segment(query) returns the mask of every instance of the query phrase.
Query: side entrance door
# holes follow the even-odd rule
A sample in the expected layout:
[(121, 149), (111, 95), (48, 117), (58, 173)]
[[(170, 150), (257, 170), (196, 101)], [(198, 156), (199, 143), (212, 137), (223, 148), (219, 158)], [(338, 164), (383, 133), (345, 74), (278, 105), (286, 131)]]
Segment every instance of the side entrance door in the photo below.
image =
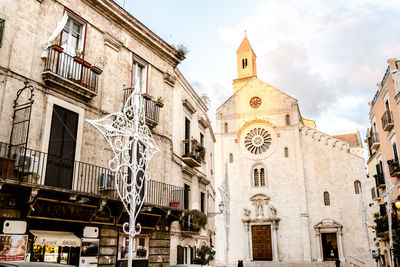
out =
[(76, 142), (78, 119), (78, 114), (76, 113), (56, 105), (54, 105), (52, 117), (52, 122), (50, 135), (45, 183), (46, 185), (61, 188), (71, 189), (73, 176)]
[(253, 225), (252, 227), (251, 225), (252, 238), (252, 242), (253, 260), (256, 261), (272, 261), (273, 257), (272, 256), (272, 250), (271, 229), (271, 225)]

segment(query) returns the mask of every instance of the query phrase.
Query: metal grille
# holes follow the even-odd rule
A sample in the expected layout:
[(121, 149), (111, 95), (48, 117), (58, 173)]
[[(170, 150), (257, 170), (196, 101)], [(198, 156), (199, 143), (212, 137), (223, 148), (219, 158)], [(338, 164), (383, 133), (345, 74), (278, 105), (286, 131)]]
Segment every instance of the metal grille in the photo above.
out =
[(5, 25), (5, 20), (0, 18), (0, 48), (2, 47), (2, 43), (4, 31)]

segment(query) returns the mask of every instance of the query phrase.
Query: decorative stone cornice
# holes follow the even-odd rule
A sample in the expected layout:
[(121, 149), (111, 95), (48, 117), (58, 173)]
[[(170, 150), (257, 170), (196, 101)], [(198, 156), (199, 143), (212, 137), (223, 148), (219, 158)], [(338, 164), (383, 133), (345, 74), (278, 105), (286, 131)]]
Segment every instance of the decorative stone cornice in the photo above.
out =
[(163, 74), (164, 82), (172, 87), (174, 87), (176, 81), (176, 77), (175, 77), (174, 73), (166, 72)]
[(196, 175), (196, 172), (191, 168), (187, 166), (183, 166), (182, 168), (182, 172), (188, 174), (190, 176), (192, 176)]
[(112, 36), (108, 33), (104, 33), (104, 41), (106, 46), (108, 46), (114, 50), (118, 52), (122, 46), (122, 42), (121, 42)]
[(200, 117), (198, 121), (199, 125), (200, 125), (205, 129), (209, 127), (209, 123), (202, 117)]
[(184, 99), (182, 102), (183, 106), (192, 114), (194, 114), (196, 111), (195, 107), (192, 105), (188, 99)]

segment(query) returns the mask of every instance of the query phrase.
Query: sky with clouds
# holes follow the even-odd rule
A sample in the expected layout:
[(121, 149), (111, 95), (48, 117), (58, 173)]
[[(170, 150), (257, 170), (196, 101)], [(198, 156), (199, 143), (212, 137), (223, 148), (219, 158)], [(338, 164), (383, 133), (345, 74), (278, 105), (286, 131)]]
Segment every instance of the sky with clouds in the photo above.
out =
[[(232, 95), (232, 79), (236, 78), (236, 56), (235, 52), (244, 36), (245, 30), (257, 57), (257, 66), (258, 78), (298, 99), (301, 112), (304, 117), (316, 120), (318, 129), (329, 134), (339, 134), (361, 130), (363, 139), (369, 123), (368, 114), (369, 110), (368, 103), (373, 97), (387, 67), (387, 59), (400, 57), (400, 1), (396, 0), (251, 0), (244, 1), (232, 0), (149, 0), (143, 1), (125, 0), (125, 8), (144, 24), (170, 44), (184, 44), (189, 50), (187, 57), (178, 67), (199, 94), (207, 94), (211, 100), (209, 118), (214, 121), (215, 109)], [(115, 0), (122, 5), (123, 0)]]

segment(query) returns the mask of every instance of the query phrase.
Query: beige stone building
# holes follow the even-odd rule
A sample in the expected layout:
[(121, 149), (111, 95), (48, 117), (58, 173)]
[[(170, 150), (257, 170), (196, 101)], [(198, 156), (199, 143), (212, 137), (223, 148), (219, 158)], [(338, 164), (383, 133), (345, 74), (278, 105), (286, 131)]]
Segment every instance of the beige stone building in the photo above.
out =
[(370, 255), (365, 224), (362, 218), (360, 200), (366, 175), (362, 153), (362, 144), (359, 132), (340, 136), (331, 136), (318, 131), (315, 124), (312, 120), (303, 119), (296, 99), (257, 78), (256, 56), (246, 36), (237, 51), (237, 60), (238, 78), (233, 81), (233, 95), (217, 109), (216, 120), (216, 187), (221, 188), (222, 197), (217, 193), (216, 206), (221, 201), (227, 209), (220, 215), (216, 217), (217, 249), (216, 266), (236, 266), (239, 260), (243, 261), (245, 266), (306, 266), (311, 265), (334, 266), (334, 261), (339, 259), (342, 266), (370, 266)]
[(172, 264), (190, 262), (197, 248), (204, 244), (212, 245), (214, 233), (213, 219), (209, 219), (203, 230), (196, 227), (189, 211), (197, 209), (203, 217), (213, 211), (215, 194), (214, 183), (213, 149), (215, 138), (209, 123), (206, 106), (176, 67), (185, 56), (155, 34), (112, 0), (6, 0), (0, 2), (0, 217), (0, 242), (19, 247), (5, 252), (2, 245), (0, 260), (18, 260), (68, 263), (77, 266), (124, 266), (127, 261), (126, 237), (122, 232), (122, 224), (128, 220), (117, 194), (114, 175), (107, 167), (113, 153), (106, 141), (95, 128), (84, 120), (97, 119), (121, 110), (133, 89), (141, 91), (145, 99), (146, 121), (161, 152), (155, 155), (150, 164), (151, 180), (147, 185), (147, 198), (138, 218), (143, 231), (136, 239), (134, 266), (168, 266)]
[[(398, 179), (400, 176), (400, 171), (398, 153), (398, 144), (400, 141), (399, 133), (400, 129), (399, 97), (400, 87), (400, 61), (393, 59), (389, 59), (387, 69), (381, 82), (377, 84), (378, 88), (374, 98), (370, 103), (370, 111), (369, 115), (371, 126), (367, 134), (367, 139), (369, 155), (368, 164), (369, 177), (371, 178), (371, 197), (374, 202), (370, 210), (370, 225), (374, 227), (375, 233), (373, 237), (376, 253), (376, 260), (383, 266), (392, 266), (392, 259), (390, 251), (391, 246), (390, 242), (388, 214), (392, 213), (392, 229), (399, 229), (399, 220), (398, 211), (394, 203), (398, 200), (399, 192), (394, 186), (398, 184)], [(392, 239), (395, 240), (400, 238), (394, 234)]]

